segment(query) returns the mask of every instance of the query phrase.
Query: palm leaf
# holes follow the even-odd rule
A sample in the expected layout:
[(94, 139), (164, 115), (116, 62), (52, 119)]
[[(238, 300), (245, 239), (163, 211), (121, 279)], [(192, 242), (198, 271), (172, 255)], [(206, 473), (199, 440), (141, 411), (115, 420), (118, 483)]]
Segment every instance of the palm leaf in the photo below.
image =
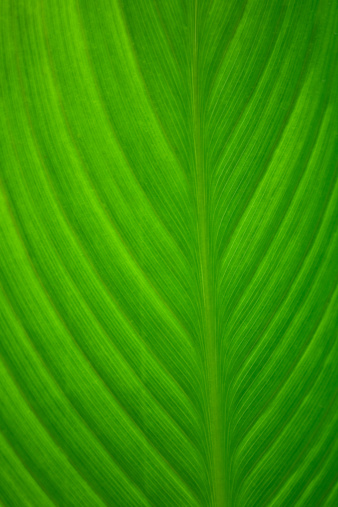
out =
[(338, 503), (336, 476), (337, 389), (335, 336), (337, 331), (337, 143), (336, 3), (329, 0), (231, 0), (227, 1), (87, 0), (2, 0), (1, 5), (1, 136), (0, 251), (1, 448), (0, 499), (5, 506), (96, 505), (142, 506), (332, 506)]

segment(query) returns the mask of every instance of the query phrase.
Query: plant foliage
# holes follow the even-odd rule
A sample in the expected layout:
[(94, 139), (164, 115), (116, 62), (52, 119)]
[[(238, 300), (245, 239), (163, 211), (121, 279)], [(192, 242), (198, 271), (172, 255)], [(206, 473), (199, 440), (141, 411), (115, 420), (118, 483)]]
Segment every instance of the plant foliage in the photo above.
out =
[(0, 53), (0, 263), (1, 441), (0, 499), (5, 507), (46, 506), (212, 506), (216, 507), (337, 506), (338, 490), (336, 481), (337, 433), (337, 202), (337, 4), (330, 0), (4, 0), (0, 1)]

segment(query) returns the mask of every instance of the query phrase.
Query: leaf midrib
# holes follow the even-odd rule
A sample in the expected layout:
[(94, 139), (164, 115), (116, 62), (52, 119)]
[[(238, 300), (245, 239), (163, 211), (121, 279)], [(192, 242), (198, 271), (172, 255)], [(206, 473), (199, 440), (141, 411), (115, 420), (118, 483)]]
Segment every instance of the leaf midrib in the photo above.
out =
[(212, 258), (213, 260), (213, 250), (210, 240), (210, 227), (208, 211), (208, 200), (206, 169), (204, 162), (204, 152), (202, 132), (199, 82), (198, 41), (198, 29), (197, 25), (198, 13), (198, 0), (195, 0), (194, 15), (192, 54), (192, 79), (193, 135), (195, 163), (195, 171), (196, 185), (195, 189), (197, 225), (198, 259), (198, 264), (197, 268), (201, 302), (201, 327), (203, 336), (201, 341), (203, 370), (202, 377), (204, 381), (205, 397), (206, 402), (204, 418), (205, 422), (205, 428), (208, 450), (209, 472), (211, 503), (216, 507), (225, 506), (224, 474), (224, 447), (222, 443), (222, 429), (220, 417), (221, 412), (219, 391), (215, 315), (215, 308)]

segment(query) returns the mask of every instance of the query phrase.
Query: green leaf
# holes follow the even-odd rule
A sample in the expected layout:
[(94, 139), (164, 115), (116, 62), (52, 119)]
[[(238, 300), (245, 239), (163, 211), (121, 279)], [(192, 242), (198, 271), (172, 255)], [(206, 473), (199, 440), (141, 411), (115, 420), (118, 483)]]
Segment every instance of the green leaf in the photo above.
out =
[(66, 0), (1, 0), (0, 5), (0, 180), (0, 333), (1, 373), (0, 500), (5, 507), (46, 506), (211, 506), (218, 507), (333, 506), (338, 504), (337, 464), (337, 251), (337, 4), (330, 0)]

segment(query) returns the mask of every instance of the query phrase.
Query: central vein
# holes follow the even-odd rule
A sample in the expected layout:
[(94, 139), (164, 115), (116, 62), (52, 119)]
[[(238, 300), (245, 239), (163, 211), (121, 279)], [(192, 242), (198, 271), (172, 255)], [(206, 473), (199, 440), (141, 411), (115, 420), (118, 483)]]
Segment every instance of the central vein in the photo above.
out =
[(222, 434), (219, 377), (217, 352), (215, 306), (214, 293), (213, 250), (210, 238), (210, 228), (208, 208), (209, 200), (207, 175), (204, 163), (204, 150), (202, 132), (199, 84), (198, 39), (198, 0), (195, 0), (192, 80), (193, 102), (193, 124), (194, 146), (196, 177), (196, 197), (197, 201), (199, 277), (200, 283), (203, 341), (202, 339), (205, 392), (206, 401), (205, 414), (206, 433), (208, 442), (212, 505), (216, 507), (225, 507), (224, 446)]

